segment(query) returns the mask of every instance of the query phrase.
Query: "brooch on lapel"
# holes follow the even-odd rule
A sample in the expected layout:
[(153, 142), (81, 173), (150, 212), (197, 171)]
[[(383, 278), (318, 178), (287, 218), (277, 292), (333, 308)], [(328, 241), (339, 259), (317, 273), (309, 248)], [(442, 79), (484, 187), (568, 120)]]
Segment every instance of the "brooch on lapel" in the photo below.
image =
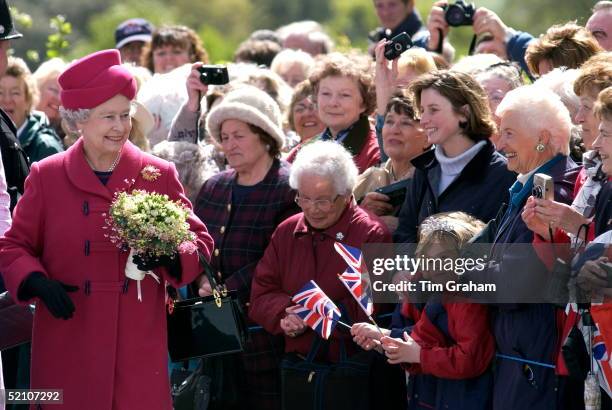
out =
[(141, 171), (142, 178), (146, 180), (147, 181), (155, 181), (161, 174), (160, 170), (156, 167), (152, 165), (146, 165)]

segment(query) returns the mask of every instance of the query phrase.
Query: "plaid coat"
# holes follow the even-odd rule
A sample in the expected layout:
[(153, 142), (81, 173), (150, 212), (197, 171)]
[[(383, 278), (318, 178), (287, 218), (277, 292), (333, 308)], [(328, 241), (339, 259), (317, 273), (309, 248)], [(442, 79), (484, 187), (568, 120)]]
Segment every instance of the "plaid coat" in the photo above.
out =
[(203, 184), (195, 203), (194, 212), (206, 225), (215, 242), (215, 249), (211, 258), (211, 265), (217, 273), (217, 279), (224, 280), (229, 290), (237, 290), (240, 298), (244, 302), (248, 301), (254, 269), (263, 255), (273, 233), (277, 226), (288, 217), (300, 211), (294, 201), (296, 193), (289, 187), (289, 164), (283, 161), (275, 160), (267, 174), (259, 184), (257, 189), (249, 193), (247, 197), (239, 203), (232, 203), (232, 188), (236, 182), (237, 174), (235, 170), (227, 170), (212, 177)]
[[(232, 189), (237, 177), (235, 170), (227, 170), (212, 177), (204, 183), (196, 200), (194, 208), (196, 215), (205, 222), (216, 245), (211, 258), (211, 265), (226, 284), (229, 290), (237, 290), (241, 301), (248, 306), (252, 278), (256, 265), (262, 257), (276, 227), (288, 217), (300, 211), (294, 201), (296, 192), (289, 187), (289, 164), (283, 161), (275, 160), (270, 170), (255, 190), (251, 192), (239, 203), (232, 203)], [(263, 409), (280, 409), (280, 379), (278, 371), (283, 349), (283, 338), (272, 335), (260, 328), (251, 327), (244, 353), (238, 357), (234, 371), (236, 379), (240, 381), (240, 406), (236, 408)], [(216, 408), (230, 410), (234, 407), (219, 403)]]

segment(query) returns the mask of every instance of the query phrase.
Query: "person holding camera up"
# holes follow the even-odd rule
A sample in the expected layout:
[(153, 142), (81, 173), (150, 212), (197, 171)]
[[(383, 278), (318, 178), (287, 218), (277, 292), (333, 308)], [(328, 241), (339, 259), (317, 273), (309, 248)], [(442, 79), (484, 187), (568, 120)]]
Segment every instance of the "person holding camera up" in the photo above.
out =
[(411, 37), (417, 33), (424, 30), (423, 24), (417, 10), (415, 8), (415, 4), (416, 0), (373, 0), (375, 10), (381, 26), (372, 31), (368, 34), (369, 44), (368, 50), (371, 55), (374, 55), (374, 50), (376, 45), (380, 40), (392, 38), (405, 31)]
[(525, 53), (528, 45), (534, 38), (531, 34), (518, 31), (507, 26), (495, 12), (483, 7), (476, 8), (473, 4), (467, 4), (461, 1), (451, 4), (446, 0), (439, 0), (434, 3), (430, 12), (427, 22), (428, 33), (414, 40), (415, 45), (433, 51), (440, 50), (440, 45), (447, 36), (451, 27), (471, 25), (477, 37), (484, 37), (485, 40), (478, 41), (475, 49), (475, 53), (492, 53), (497, 55), (501, 58), (519, 63), (524, 71), (529, 72), (525, 59)]

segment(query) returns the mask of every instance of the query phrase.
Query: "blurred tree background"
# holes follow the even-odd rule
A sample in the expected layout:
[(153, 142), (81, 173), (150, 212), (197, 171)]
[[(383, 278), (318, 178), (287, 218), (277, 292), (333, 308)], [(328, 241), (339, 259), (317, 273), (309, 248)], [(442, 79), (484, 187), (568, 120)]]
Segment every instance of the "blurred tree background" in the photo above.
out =
[[(185, 24), (195, 29), (200, 35), (213, 61), (218, 62), (231, 60), (235, 49), (253, 30), (265, 28), (273, 29), (296, 20), (312, 19), (321, 22), (341, 47), (355, 47), (364, 49), (367, 45), (367, 33), (378, 25), (372, 0), (174, 0), (170, 1), (158, 0), (9, 0), (9, 4), (30, 17), (32, 24), (28, 27), (27, 19), (18, 22), (17, 26), (24, 34), (24, 38), (12, 43), (16, 55), (25, 57), (28, 50), (36, 51), (42, 62), (46, 57), (48, 36), (57, 32), (57, 19), (53, 28), (52, 19), (61, 14), (71, 26), (70, 34), (64, 35), (70, 46), (61, 52), (70, 60), (96, 50), (114, 47), (114, 29), (121, 21), (133, 17), (143, 17), (155, 24)], [(475, 5), (486, 7), (496, 12), (509, 26), (538, 35), (545, 31), (550, 25), (575, 20), (582, 25), (586, 22), (595, 1), (577, 0), (482, 0)], [(470, 26), (451, 29), (451, 40), (461, 55), (466, 52), (472, 33)], [(417, 0), (417, 7), (425, 21), (433, 1)], [(29, 61), (33, 69), (37, 66), (37, 62)], [(37, 53), (28, 53), (31, 58)]]

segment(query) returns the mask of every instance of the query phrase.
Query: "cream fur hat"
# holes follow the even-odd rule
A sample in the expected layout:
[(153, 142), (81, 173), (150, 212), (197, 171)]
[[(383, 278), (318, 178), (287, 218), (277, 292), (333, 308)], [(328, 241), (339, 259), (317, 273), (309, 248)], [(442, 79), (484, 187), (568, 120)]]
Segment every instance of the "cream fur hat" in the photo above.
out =
[(206, 127), (209, 134), (220, 143), (220, 138), (221, 126), (225, 120), (233, 119), (240, 120), (260, 128), (268, 134), (277, 142), (279, 151), (283, 146), (284, 142), (284, 134), (282, 130), (282, 118), (279, 106), (267, 93), (253, 86), (243, 86), (225, 95), (219, 105), (212, 109), (208, 115), (206, 121)]

